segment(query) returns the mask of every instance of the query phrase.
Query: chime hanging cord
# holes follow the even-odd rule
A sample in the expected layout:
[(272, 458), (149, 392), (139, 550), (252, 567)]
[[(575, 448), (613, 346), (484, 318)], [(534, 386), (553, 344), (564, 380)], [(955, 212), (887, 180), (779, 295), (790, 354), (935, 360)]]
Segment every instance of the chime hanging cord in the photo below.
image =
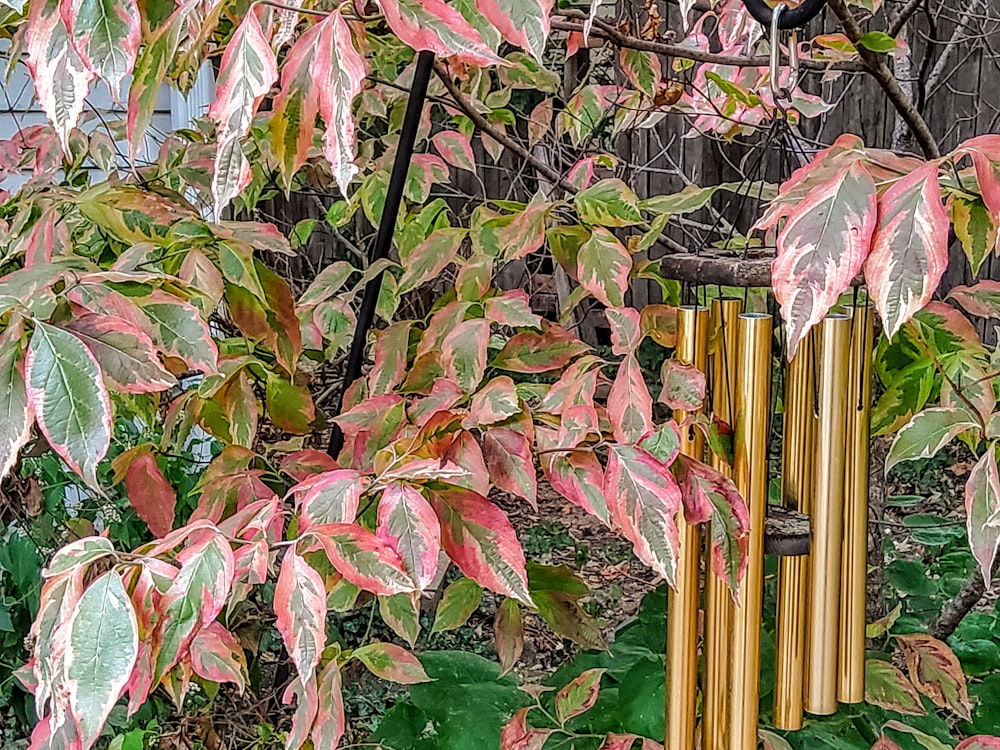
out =
[[(422, 50), (418, 55), (409, 96), (377, 233), (369, 255), (369, 266), (389, 256), (408, 171), (411, 161), (429, 81), (433, 69), (434, 53)], [(368, 333), (373, 323), (384, 272), (375, 276), (366, 284), (344, 373), (343, 385), (334, 410), (337, 415), (341, 412), (344, 396), (349, 386), (361, 376)], [(343, 432), (337, 424), (333, 423), (327, 452), (335, 458), (343, 447), (344, 439)]]

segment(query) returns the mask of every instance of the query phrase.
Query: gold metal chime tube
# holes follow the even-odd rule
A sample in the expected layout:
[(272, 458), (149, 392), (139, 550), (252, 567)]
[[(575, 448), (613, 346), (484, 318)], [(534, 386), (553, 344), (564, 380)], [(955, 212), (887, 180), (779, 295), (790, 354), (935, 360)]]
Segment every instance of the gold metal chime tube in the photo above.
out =
[(738, 603), (733, 610), (732, 644), (729, 665), (729, 750), (755, 750), (757, 745), (760, 663), (760, 633), (762, 616), (763, 544), (768, 482), (767, 463), (767, 443), (770, 405), (772, 319), (770, 314), (741, 314), (739, 321), (739, 356), (737, 368), (737, 405), (734, 436), (734, 481), (750, 510), (750, 533), (747, 568)]
[(837, 695), (839, 702), (858, 703), (864, 701), (868, 495), (872, 349), (873, 345), (873, 312), (868, 301), (854, 310), (851, 342), (847, 413), (847, 447), (843, 552), (841, 568), (841, 593)]
[[(702, 721), (702, 750), (726, 750), (728, 731), (728, 667), (731, 638), (733, 600), (727, 585), (712, 572), (711, 549), (706, 549), (705, 598), (704, 675)], [(712, 341), (712, 407), (714, 415), (731, 426), (735, 424), (735, 405), (738, 346), (738, 320), (742, 310), (742, 300), (735, 298), (713, 299), (711, 311)], [(712, 466), (727, 476), (731, 476), (731, 468), (723, 458), (712, 455)]]
[(807, 601), (804, 695), (804, 709), (811, 714), (828, 715), (836, 712), (839, 638), (840, 583), (844, 513), (845, 447), (850, 344), (852, 320), (849, 315), (831, 314), (819, 325), (815, 342), (818, 362), (817, 380), (818, 404), (816, 431), (812, 525), (812, 544), (809, 557), (810, 572)]
[[(774, 692), (774, 726), (784, 730), (797, 730), (802, 727), (803, 711), (803, 687), (805, 620), (806, 609), (805, 598), (808, 588), (808, 558), (803, 556), (779, 557), (776, 629), (776, 662)], [(811, 512), (814, 410), (815, 406), (813, 338), (811, 332), (803, 339), (787, 369), (784, 413), (781, 501), (785, 507), (807, 515)]]
[[(666, 747), (678, 750), (693, 750), (695, 745), (697, 679), (697, 623), (699, 604), (699, 583), (701, 534), (698, 524), (687, 524), (680, 510), (677, 515), (680, 546), (676, 576), (676, 591), (668, 590), (667, 626), (666, 731)], [(704, 307), (685, 306), (678, 309), (676, 359), (706, 372), (707, 368), (709, 322), (709, 309)], [(680, 452), (700, 461), (704, 458), (704, 436), (694, 427), (681, 428)], [(677, 410), (673, 416), (680, 426), (689, 417), (688, 412)]]

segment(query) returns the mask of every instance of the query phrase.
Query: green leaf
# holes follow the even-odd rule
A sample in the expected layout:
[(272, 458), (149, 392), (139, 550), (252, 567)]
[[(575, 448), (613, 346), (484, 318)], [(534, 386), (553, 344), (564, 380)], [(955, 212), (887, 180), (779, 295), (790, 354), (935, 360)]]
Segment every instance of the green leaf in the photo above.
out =
[(625, 183), (618, 179), (604, 179), (575, 195), (574, 204), (581, 221), (587, 224), (600, 226), (619, 227), (634, 225), (642, 222), (636, 195)]
[(379, 613), (384, 622), (401, 638), (413, 648), (420, 633), (419, 604), (415, 600), (415, 595), (408, 593), (401, 593), (389, 596), (378, 596)]
[(865, 671), (865, 698), (867, 703), (904, 714), (922, 716), (926, 712), (914, 687), (903, 673), (889, 662), (873, 659), (867, 659)]
[(111, 434), (111, 405), (96, 358), (80, 340), (66, 331), (37, 320), (28, 350), (26, 372), (29, 399), (41, 430), (55, 452), (93, 488), (100, 489), (96, 474), (97, 465), (109, 449)]
[(604, 650), (608, 647), (599, 628), (579, 604), (579, 599), (591, 593), (585, 584), (566, 566), (545, 566), (530, 563), (527, 568), (529, 577), (529, 591), (539, 613), (557, 635), (568, 639), (584, 648)]
[(463, 577), (451, 583), (445, 590), (436, 612), (432, 632), (441, 632), (455, 629), (464, 625), (473, 612), (479, 607), (483, 596), (483, 588), (472, 579)]
[(82, 744), (85, 750), (97, 739), (108, 715), (127, 684), (138, 655), (138, 627), (134, 610), (117, 572), (113, 570), (106, 573), (87, 588), (77, 605), (69, 624), (69, 644), (67, 649), (65, 670), (70, 709), (79, 723)]
[(857, 45), (877, 53), (887, 53), (896, 50), (898, 45), (895, 39), (886, 33), (879, 31), (873, 31), (863, 34), (858, 40)]
[(955, 195), (949, 207), (955, 233), (962, 245), (974, 276), (978, 276), (981, 266), (997, 245), (998, 233), (998, 218), (994, 216), (980, 199), (971, 200), (966, 197)]

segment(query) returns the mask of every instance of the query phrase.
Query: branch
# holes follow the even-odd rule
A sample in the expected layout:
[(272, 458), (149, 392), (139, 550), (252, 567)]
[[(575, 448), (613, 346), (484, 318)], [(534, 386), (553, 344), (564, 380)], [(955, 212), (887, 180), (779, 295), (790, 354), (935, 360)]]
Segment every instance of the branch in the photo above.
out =
[[(771, 269), (773, 257), (750, 258), (702, 255), (686, 252), (667, 255), (660, 258), (661, 273), (664, 277), (701, 285), (717, 285), (746, 288), (765, 288), (771, 286)], [(859, 275), (851, 281), (852, 286), (859, 286), (865, 284), (863, 275)]]
[(924, 89), (927, 93), (927, 99), (932, 94), (945, 71), (952, 55), (964, 38), (966, 30), (972, 20), (973, 15), (978, 13), (985, 0), (972, 0), (964, 12), (940, 56), (935, 63), (924, 85)]
[[(947, 602), (929, 628), (929, 633), (934, 637), (940, 640), (946, 640), (958, 627), (966, 615), (981, 601), (986, 591), (986, 585), (981, 571), (976, 567), (962, 585), (956, 596)], [(995, 575), (1000, 569), (1000, 556), (994, 563), (993, 570)]]
[(940, 157), (940, 149), (926, 122), (920, 114), (913, 102), (904, 92), (886, 64), (884, 57), (865, 48), (857, 43), (863, 34), (853, 15), (847, 6), (845, 0), (828, 0), (828, 5), (839, 18), (847, 37), (857, 49), (863, 65), (881, 87), (891, 103), (910, 128), (926, 159), (935, 159)]
[[(768, 67), (770, 58), (762, 55), (751, 56), (719, 54), (671, 43), (646, 40), (625, 34), (610, 25), (596, 21), (589, 35), (604, 39), (620, 47), (645, 51), (701, 62), (739, 67)], [(863, 72), (868, 69), (860, 63), (846, 62), (830, 64), (808, 58), (800, 60), (799, 67), (804, 70), (816, 72), (838, 71), (855, 72)], [(583, 22), (561, 21), (554, 17), (552, 21), (552, 29), (583, 33)], [(569, 19), (585, 20), (589, 14), (575, 9), (558, 9), (553, 12), (553, 16), (562, 16)]]
[(886, 33), (891, 37), (895, 38), (924, 1), (925, 0), (909, 0), (906, 6), (902, 8), (892, 21), (889, 28)]
[(577, 194), (578, 189), (562, 177), (559, 172), (538, 159), (519, 143), (495, 128), (478, 112), (471, 106), (449, 75), (439, 63), (435, 63), (434, 72), (441, 81), (455, 103), (473, 122), (480, 130), (518, 156), (537, 171), (549, 182), (570, 194)]

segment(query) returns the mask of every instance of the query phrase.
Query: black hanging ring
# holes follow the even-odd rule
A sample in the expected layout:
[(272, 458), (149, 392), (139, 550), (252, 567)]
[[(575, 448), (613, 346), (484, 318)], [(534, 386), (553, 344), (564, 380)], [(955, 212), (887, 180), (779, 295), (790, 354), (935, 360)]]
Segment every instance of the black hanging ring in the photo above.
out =
[[(793, 8), (785, 7), (779, 20), (779, 29), (788, 30), (802, 27), (815, 17), (825, 5), (826, 0), (805, 0), (797, 7)], [(763, 0), (742, 0), (744, 5), (750, 14), (767, 29), (771, 27), (773, 9)]]

